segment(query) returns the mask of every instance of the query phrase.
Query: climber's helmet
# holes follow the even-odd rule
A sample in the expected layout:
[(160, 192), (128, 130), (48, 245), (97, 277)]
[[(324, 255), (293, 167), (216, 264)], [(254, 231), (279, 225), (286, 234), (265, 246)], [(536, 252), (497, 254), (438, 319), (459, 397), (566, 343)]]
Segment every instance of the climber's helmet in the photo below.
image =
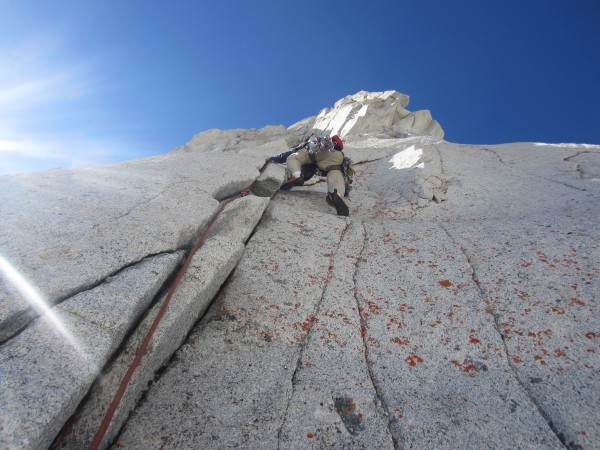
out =
[(337, 150), (343, 150), (344, 145), (341, 139), (338, 135), (335, 135), (331, 137), (331, 138), (334, 144), (334, 148)]

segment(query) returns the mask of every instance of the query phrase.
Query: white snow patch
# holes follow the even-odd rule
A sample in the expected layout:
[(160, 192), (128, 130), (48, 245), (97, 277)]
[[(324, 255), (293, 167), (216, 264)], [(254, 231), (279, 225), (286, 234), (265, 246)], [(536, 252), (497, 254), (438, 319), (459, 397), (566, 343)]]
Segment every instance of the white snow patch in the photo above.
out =
[(544, 143), (532, 143), (536, 146), (560, 147), (565, 148), (589, 148), (591, 149), (600, 148), (600, 145), (590, 144), (586, 144), (564, 143), (554, 144)]
[[(422, 149), (417, 148), (413, 145), (396, 154), (391, 158), (389, 162), (393, 163), (391, 168), (399, 169), (397, 170), (411, 168), (417, 165), (423, 153)], [(424, 168), (424, 163), (422, 163), (417, 166), (419, 168)]]

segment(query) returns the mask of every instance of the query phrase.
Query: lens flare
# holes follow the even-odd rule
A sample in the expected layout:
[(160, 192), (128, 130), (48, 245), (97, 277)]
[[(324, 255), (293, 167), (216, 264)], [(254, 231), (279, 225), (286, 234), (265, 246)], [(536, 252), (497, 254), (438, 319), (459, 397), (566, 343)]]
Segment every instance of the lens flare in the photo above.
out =
[(5, 258), (0, 255), (0, 273), (8, 285), (13, 287), (29, 304), (33, 309), (62, 335), (68, 343), (74, 347), (78, 352), (83, 353), (80, 346), (75, 338), (65, 326), (59, 317), (52, 310), (37, 289), (28, 282)]

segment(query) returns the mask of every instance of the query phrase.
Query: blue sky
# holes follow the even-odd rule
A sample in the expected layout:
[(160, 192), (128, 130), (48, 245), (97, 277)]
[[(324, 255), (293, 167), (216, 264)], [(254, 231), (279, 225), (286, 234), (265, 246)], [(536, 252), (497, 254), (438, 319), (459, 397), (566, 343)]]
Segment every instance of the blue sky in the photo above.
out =
[(487, 144), (527, 141), (600, 144), (600, 2), (596, 0), (518, 0), (320, 1), (250, 0), (229, 1), (0, 0), (0, 174), (105, 163), (164, 153), (188, 141), (196, 133), (213, 128), (259, 128), (271, 124), (290, 125), (329, 106), (342, 97), (361, 91), (397, 90), (411, 96), (409, 110), (428, 109), (441, 124), (449, 142)]

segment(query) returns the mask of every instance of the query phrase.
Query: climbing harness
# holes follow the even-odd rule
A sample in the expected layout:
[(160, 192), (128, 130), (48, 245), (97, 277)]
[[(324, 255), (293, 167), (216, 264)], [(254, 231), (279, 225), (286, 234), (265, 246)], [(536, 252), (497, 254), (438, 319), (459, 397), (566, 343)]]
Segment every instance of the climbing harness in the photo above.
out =
[[(353, 161), (344, 155), (343, 164), (330, 166), (326, 170), (318, 168), (315, 155), (309, 152), (308, 154), (313, 164), (312, 166), (303, 166), (302, 168), (304, 180), (307, 180), (314, 175), (326, 177), (328, 172), (333, 170), (337, 170), (341, 171), (344, 178), (345, 188), (345, 196), (347, 197), (352, 188), (353, 179), (355, 172), (352, 167)], [(307, 178), (303, 173), (310, 174)]]

